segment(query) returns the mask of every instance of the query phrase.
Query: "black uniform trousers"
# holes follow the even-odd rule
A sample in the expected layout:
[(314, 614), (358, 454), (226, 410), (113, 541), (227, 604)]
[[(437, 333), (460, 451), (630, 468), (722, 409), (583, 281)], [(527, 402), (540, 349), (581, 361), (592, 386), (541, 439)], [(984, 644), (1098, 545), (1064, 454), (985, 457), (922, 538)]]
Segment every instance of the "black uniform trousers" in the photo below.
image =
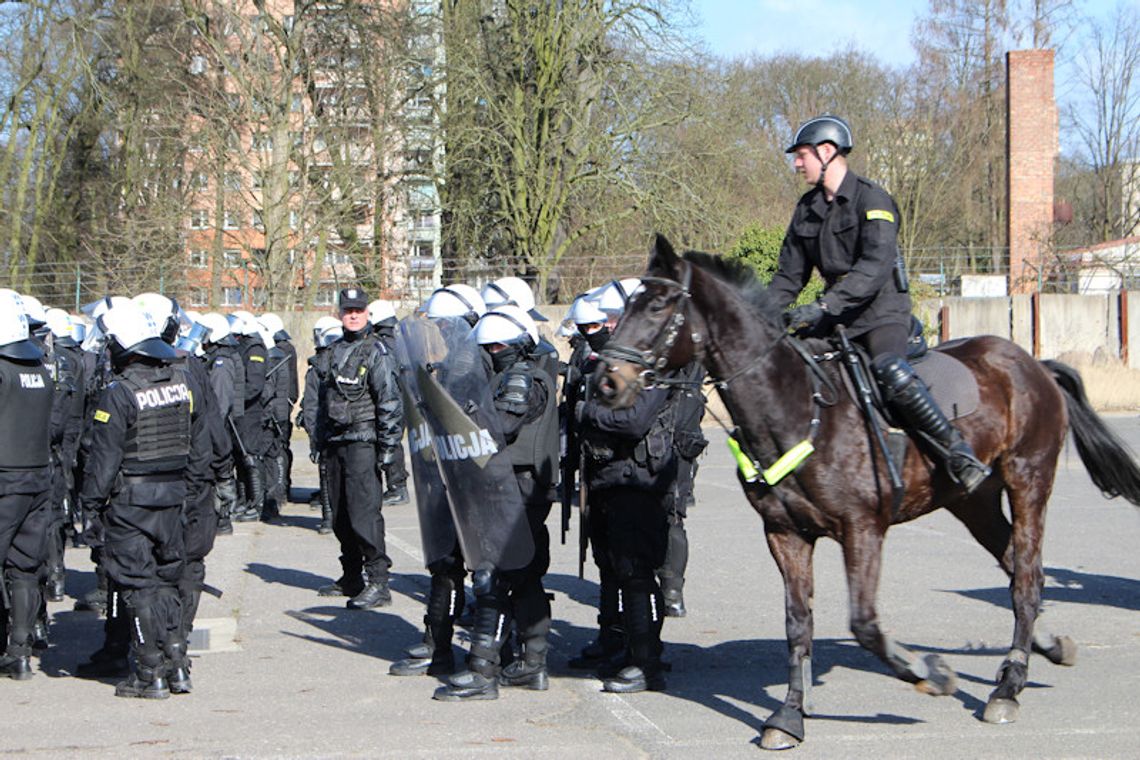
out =
[(333, 531), (340, 544), (342, 565), (345, 580), (354, 581), (362, 569), (367, 572), (370, 581), (386, 580), (391, 561), (386, 552), (384, 519), (382, 513), (382, 489), (377, 467), (378, 461), (375, 442), (331, 442), (323, 452), (322, 458), (326, 464), (329, 498), (333, 513)]
[(0, 565), (5, 573), (12, 577), (35, 578), (46, 553), (48, 530), (51, 520), (51, 490), (46, 490), (37, 494), (23, 494), (17, 493), (0, 495)]

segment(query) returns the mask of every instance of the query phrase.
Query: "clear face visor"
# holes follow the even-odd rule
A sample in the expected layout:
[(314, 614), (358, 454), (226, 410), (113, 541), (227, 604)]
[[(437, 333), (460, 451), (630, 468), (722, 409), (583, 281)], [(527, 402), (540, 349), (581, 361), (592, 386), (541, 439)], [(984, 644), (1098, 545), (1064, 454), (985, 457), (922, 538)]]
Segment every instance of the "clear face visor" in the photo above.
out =
[(89, 328), (81, 344), (83, 350), (96, 354), (100, 354), (105, 348), (107, 344), (107, 337), (100, 326), (97, 322)]
[(199, 323), (192, 323), (183, 334), (181, 332), (174, 344), (175, 348), (197, 356), (200, 353), (202, 344), (208, 339), (209, 333), (209, 328)]

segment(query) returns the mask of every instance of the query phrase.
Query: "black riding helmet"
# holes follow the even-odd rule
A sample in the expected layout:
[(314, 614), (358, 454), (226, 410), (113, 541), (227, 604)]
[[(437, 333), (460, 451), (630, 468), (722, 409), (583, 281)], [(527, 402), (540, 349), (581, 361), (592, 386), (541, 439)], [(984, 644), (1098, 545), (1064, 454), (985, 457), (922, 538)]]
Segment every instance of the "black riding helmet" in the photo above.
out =
[(784, 152), (792, 153), (801, 146), (809, 146), (822, 165), (817, 186), (822, 186), (830, 160), (824, 162), (817, 149), (820, 144), (830, 142), (837, 148), (837, 155), (847, 155), (853, 148), (853, 136), (849, 126), (841, 117), (825, 114), (804, 122), (797, 130), (791, 145)]

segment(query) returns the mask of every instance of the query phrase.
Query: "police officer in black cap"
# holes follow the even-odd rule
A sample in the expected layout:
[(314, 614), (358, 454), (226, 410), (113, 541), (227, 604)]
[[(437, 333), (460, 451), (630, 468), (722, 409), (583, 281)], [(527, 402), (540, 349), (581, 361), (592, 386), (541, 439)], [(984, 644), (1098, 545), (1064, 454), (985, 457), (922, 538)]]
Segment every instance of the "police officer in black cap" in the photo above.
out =
[(350, 595), (349, 609), (366, 609), (390, 604), (389, 571), (391, 560), (386, 553), (381, 467), (394, 460), (403, 427), (403, 406), (396, 380), (398, 369), (394, 356), (372, 333), (367, 313), (368, 298), (362, 289), (352, 287), (339, 291), (339, 309), (344, 337), (330, 347), (329, 371), (322, 392), (323, 428), (318, 438), (323, 441), (334, 532), (340, 544), (342, 575), (332, 584), (320, 590), (321, 595)]
[(50, 519), (51, 474), (50, 423), (54, 390), (51, 376), (42, 363), (43, 352), (29, 337), (28, 324), (20, 297), (11, 290), (0, 291), (0, 567), (4, 575), (0, 585), (8, 615), (8, 633), (5, 652), (0, 657), (0, 676), (24, 681), (33, 675), (30, 662), (34, 623), (41, 604), (41, 593), (37, 573), (46, 555), (46, 540)]
[(212, 449), (204, 411), (193, 399), (205, 397), (205, 390), (181, 364), (177, 351), (161, 339), (158, 326), (137, 304), (127, 303), (113, 307), (99, 318), (99, 327), (107, 337), (116, 379), (101, 393), (91, 424), (91, 448), (88, 455), (81, 498), (84, 506), (102, 512), (105, 538), (104, 561), (109, 576), (120, 589), (131, 620), (131, 675), (116, 687), (116, 697), (167, 698), (170, 694), (167, 677), (170, 662), (180, 659), (181, 604), (177, 585), (181, 577), (185, 552), (182, 520), (184, 503), (197, 503), (208, 483)]
[(816, 269), (827, 283), (823, 296), (817, 301), (794, 308), (785, 316), (790, 328), (800, 335), (825, 335), (842, 324), (852, 339), (862, 344), (872, 359), (872, 369), (892, 410), (912, 429), (934, 440), (950, 474), (968, 494), (977, 488), (990, 474), (957, 429), (953, 427), (905, 358), (911, 322), (911, 303), (903, 261), (898, 248), (899, 210), (886, 190), (849, 170), (846, 157), (853, 148), (853, 134), (844, 119), (825, 114), (801, 124), (786, 152), (793, 155), (793, 165), (811, 189), (802, 196), (795, 209), (780, 253), (778, 269), (768, 288), (781, 308), (791, 305)]

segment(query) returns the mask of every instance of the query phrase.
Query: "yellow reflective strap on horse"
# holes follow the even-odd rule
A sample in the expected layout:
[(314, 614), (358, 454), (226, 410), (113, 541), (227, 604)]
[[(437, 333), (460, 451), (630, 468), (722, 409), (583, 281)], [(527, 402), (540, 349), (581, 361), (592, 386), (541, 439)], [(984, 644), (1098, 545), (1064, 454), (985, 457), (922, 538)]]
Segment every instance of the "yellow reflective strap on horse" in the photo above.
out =
[(737, 464), (738, 470), (745, 481), (750, 483), (755, 482), (759, 477), (759, 473), (755, 464), (742, 450), (739, 443), (731, 434), (726, 440), (727, 445), (731, 453)]
[(814, 447), (810, 440), (805, 439), (794, 446), (763, 472), (763, 481), (772, 487), (792, 472), (809, 456), (814, 452)]

